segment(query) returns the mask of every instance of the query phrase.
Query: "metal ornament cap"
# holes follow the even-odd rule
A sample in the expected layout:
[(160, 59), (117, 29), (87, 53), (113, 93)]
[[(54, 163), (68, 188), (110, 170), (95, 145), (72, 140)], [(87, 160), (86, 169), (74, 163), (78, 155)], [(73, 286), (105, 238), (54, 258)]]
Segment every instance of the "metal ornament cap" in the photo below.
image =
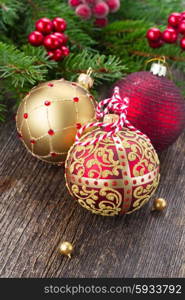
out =
[(154, 75), (157, 75), (161, 77), (163, 76), (164, 77), (166, 76), (167, 70), (166, 66), (163, 65), (159, 63), (153, 63), (151, 66), (150, 72)]
[(94, 80), (90, 77), (90, 75), (83, 73), (81, 74), (80, 75), (77, 80), (78, 84), (85, 88), (85, 89), (89, 89), (92, 88), (93, 84), (94, 84)]

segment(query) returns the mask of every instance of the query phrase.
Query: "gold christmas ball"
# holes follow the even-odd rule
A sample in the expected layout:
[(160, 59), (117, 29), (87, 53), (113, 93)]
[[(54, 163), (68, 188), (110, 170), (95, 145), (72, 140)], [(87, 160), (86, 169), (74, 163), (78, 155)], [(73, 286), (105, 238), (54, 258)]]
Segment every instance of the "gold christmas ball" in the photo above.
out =
[(58, 164), (59, 165), (65, 161), (67, 153), (70, 147), (74, 142), (76, 133), (79, 128), (86, 123), (94, 121), (95, 117), (95, 107), (96, 103), (92, 96), (86, 88), (75, 82), (70, 82), (63, 79), (42, 83), (32, 89), (22, 101), (18, 109), (16, 119), (16, 123), (19, 136), (27, 149), (34, 156), (49, 163)]
[(71, 255), (74, 249), (72, 244), (70, 242), (64, 241), (65, 242), (61, 242), (59, 246), (59, 252), (63, 255), (65, 255), (71, 258)]
[(166, 208), (167, 204), (166, 200), (163, 198), (158, 198), (154, 200), (153, 205), (153, 210), (156, 211), (162, 211)]

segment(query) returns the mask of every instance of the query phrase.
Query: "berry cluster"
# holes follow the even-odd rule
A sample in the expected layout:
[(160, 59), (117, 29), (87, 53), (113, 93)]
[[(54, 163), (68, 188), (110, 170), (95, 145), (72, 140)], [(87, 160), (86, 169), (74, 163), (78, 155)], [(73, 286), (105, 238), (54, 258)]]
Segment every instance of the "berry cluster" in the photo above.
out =
[(66, 56), (68, 56), (70, 52), (68, 46), (67, 48), (66, 44), (68, 40), (68, 36), (64, 34), (65, 29), (66, 31), (67, 24), (65, 20), (59, 17), (55, 17), (52, 21), (50, 19), (46, 18), (42, 18), (38, 20), (35, 24), (35, 26), (36, 30), (30, 33), (28, 37), (28, 40), (31, 45), (36, 46), (41, 46), (41, 45), (45, 47), (50, 58), (56, 61), (60, 61), (62, 59)]
[(107, 16), (109, 13), (113, 13), (117, 11), (120, 7), (120, 0), (72, 0), (68, 0), (69, 5), (75, 9), (76, 15), (82, 18), (83, 19), (89, 19), (92, 17), (96, 18), (94, 23), (96, 26), (103, 27), (107, 25), (108, 21)]
[(162, 46), (165, 43), (176, 43), (179, 35), (184, 35), (180, 37), (180, 46), (184, 51), (185, 49), (185, 12), (181, 12), (183, 13), (172, 13), (168, 18), (168, 24), (166, 29), (162, 32), (157, 28), (152, 28), (148, 30), (146, 36), (148, 40), (150, 47), (154, 48), (158, 48)]

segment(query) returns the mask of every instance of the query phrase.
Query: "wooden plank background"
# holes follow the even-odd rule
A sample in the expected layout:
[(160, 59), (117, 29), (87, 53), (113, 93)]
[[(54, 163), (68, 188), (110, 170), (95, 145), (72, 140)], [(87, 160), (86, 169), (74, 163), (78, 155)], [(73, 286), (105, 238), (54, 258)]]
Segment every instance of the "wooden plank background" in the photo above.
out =
[[(185, 132), (176, 143), (161, 155), (161, 183), (155, 197), (164, 197), (168, 202), (168, 209), (162, 213), (151, 213), (152, 200), (139, 211), (131, 215), (122, 217), (104, 217), (93, 215), (82, 208), (70, 197), (65, 186), (63, 168), (51, 166), (35, 159), (28, 153), (16, 136), (15, 123), (10, 121), (0, 127), (0, 276), (8, 278), (17, 277), (143, 277), (185, 277)], [(57, 249), (60, 240), (66, 240), (72, 242), (75, 247), (75, 252), (71, 260), (58, 254)]]

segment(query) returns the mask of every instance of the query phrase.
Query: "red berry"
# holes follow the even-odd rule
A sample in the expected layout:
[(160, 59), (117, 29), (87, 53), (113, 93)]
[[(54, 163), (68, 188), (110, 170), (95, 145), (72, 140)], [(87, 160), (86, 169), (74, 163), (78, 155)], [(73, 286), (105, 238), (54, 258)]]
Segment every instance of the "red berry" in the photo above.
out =
[(181, 19), (181, 21), (185, 20), (185, 12), (182, 12), (181, 15), (180, 21)]
[(70, 51), (68, 47), (64, 46), (62, 46), (61, 49), (64, 56), (68, 56), (70, 53)]
[(58, 48), (60, 45), (60, 43), (57, 36), (53, 34), (49, 34), (51, 35), (47, 35), (44, 39), (43, 43), (46, 48), (50, 50), (52, 50)]
[(84, 19), (88, 19), (90, 18), (92, 13), (91, 14), (91, 10), (89, 6), (85, 4), (80, 4), (76, 9), (75, 11), (77, 16), (78, 16)]
[(63, 33), (64, 43), (65, 44), (68, 42), (69, 38), (66, 34)]
[(63, 51), (61, 49), (57, 49), (53, 51), (53, 55), (52, 59), (56, 61), (60, 61), (64, 56)]
[(183, 50), (185, 50), (185, 37), (183, 37), (180, 42), (180, 45)]
[(54, 34), (58, 39), (58, 41), (59, 41), (61, 45), (65, 43), (66, 41), (66, 35), (65, 37), (64, 33), (56, 32), (52, 34)]
[(57, 17), (53, 19), (53, 24), (55, 31), (60, 32), (61, 32), (65, 31), (67, 27), (67, 23), (66, 22), (63, 18)]
[(36, 23), (36, 28), (38, 31), (44, 33), (42, 34), (47, 34), (51, 33), (51, 32), (53, 29), (53, 25), (50, 19), (46, 18), (43, 18), (39, 19)]
[(157, 28), (153, 27), (155, 28), (150, 28), (147, 32), (146, 37), (147, 37), (149, 41), (156, 41), (160, 39), (161, 37), (161, 31)]
[(109, 7), (105, 2), (101, 1), (96, 4), (95, 5), (92, 10), (95, 17), (97, 18), (101, 18), (107, 16), (109, 12)]
[(69, 5), (73, 7), (75, 7), (79, 5), (80, 4), (80, 0), (68, 0)]
[(47, 54), (48, 55), (51, 60), (54, 54), (53, 53), (53, 52), (54, 51), (48, 51)]
[(159, 48), (165, 43), (161, 40), (157, 40), (159, 41), (149, 41), (149, 45), (150, 47), (156, 49), (154, 48)]
[(100, 19), (95, 19), (95, 20), (94, 24), (99, 27), (105, 27), (108, 23), (108, 19), (106, 18), (100, 18), (102, 19), (98, 18)]
[(185, 20), (180, 23), (178, 28), (179, 32), (179, 33), (184, 34), (185, 34)]
[(175, 29), (169, 29), (171, 28), (164, 30), (163, 34), (162, 32), (162, 37), (165, 42), (170, 43), (175, 43), (177, 39), (177, 33)]
[(34, 46), (38, 46), (42, 45), (43, 41), (43, 37), (42, 33), (41, 33), (37, 31), (33, 31), (33, 32), (29, 34), (28, 39), (29, 43)]
[(106, 0), (106, 2), (109, 7), (110, 12), (115, 12), (119, 10), (120, 6), (120, 0)]
[(181, 18), (181, 14), (179, 13), (173, 13), (169, 16), (168, 20), (168, 24), (169, 24), (174, 27), (177, 27), (179, 23)]

